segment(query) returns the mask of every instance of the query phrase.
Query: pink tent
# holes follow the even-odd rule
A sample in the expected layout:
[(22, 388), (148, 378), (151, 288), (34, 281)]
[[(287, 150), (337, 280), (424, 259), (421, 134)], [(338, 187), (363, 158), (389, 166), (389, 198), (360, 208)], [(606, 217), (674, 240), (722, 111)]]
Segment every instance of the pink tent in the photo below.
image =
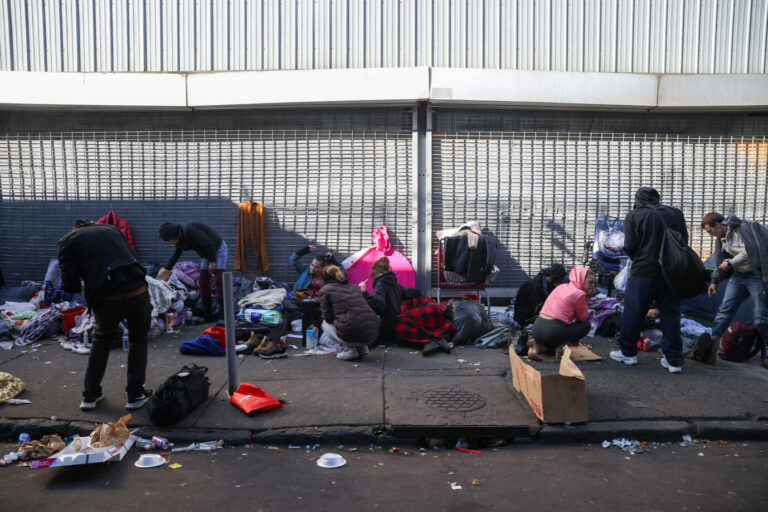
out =
[(347, 278), (349, 282), (356, 285), (368, 279), (366, 286), (368, 292), (373, 293), (373, 280), (369, 279), (370, 272), (374, 262), (385, 256), (390, 259), (390, 266), (398, 281), (404, 287), (415, 287), (415, 273), (411, 263), (406, 256), (391, 247), (386, 226), (382, 226), (372, 232), (372, 240), (377, 245), (360, 251), (341, 262), (347, 273)]

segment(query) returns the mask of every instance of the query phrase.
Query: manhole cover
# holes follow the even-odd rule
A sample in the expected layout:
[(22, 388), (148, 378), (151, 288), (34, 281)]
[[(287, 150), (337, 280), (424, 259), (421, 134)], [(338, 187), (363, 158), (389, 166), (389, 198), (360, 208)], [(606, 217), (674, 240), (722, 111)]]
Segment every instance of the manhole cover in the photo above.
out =
[(480, 409), (486, 405), (486, 401), (479, 394), (457, 389), (435, 389), (424, 392), (424, 399), (427, 404), (447, 412), (466, 412)]

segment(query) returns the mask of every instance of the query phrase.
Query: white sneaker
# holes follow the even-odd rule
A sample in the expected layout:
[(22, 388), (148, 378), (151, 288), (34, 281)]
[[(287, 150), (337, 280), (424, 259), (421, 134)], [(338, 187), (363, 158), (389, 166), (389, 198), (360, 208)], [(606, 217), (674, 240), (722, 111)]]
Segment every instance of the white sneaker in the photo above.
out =
[(624, 355), (620, 350), (610, 351), (610, 356), (613, 360), (624, 363), (626, 365), (638, 365), (638, 360), (636, 356), (629, 357)]
[(360, 354), (356, 348), (351, 348), (337, 353), (337, 359), (342, 360), (352, 360), (358, 358)]
[(670, 365), (664, 356), (661, 360), (661, 364), (663, 367), (668, 369), (669, 373), (681, 373), (682, 371), (682, 367), (680, 366), (674, 366)]
[(59, 344), (62, 349), (67, 350), (72, 350), (76, 345), (75, 343), (66, 341), (67, 342), (60, 342)]
[(73, 353), (84, 355), (90, 354), (91, 349), (87, 347), (83, 344), (78, 344), (74, 346), (71, 349)]

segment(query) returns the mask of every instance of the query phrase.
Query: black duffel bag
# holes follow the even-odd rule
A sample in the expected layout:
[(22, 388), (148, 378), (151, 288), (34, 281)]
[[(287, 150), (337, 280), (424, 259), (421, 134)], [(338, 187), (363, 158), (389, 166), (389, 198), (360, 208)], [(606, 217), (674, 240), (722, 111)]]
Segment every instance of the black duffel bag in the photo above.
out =
[(210, 381), (205, 373), (209, 370), (205, 367), (200, 367), (194, 364), (187, 364), (181, 370), (170, 377), (153, 393), (148, 402), (147, 406), (150, 419), (154, 424), (163, 426), (175, 423), (187, 416), (190, 412), (207, 400), (210, 386)]

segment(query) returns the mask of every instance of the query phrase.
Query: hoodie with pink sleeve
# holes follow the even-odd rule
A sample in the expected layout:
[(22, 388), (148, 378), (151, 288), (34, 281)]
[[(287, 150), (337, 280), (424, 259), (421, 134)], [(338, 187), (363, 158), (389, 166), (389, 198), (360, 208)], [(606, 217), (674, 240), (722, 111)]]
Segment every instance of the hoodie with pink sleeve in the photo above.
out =
[(586, 301), (586, 293), (582, 290), (588, 269), (580, 266), (576, 266), (570, 271), (569, 278), (569, 282), (558, 286), (554, 290), (547, 298), (541, 310), (540, 314), (559, 320), (567, 324), (577, 321), (584, 321), (587, 319), (588, 309)]

